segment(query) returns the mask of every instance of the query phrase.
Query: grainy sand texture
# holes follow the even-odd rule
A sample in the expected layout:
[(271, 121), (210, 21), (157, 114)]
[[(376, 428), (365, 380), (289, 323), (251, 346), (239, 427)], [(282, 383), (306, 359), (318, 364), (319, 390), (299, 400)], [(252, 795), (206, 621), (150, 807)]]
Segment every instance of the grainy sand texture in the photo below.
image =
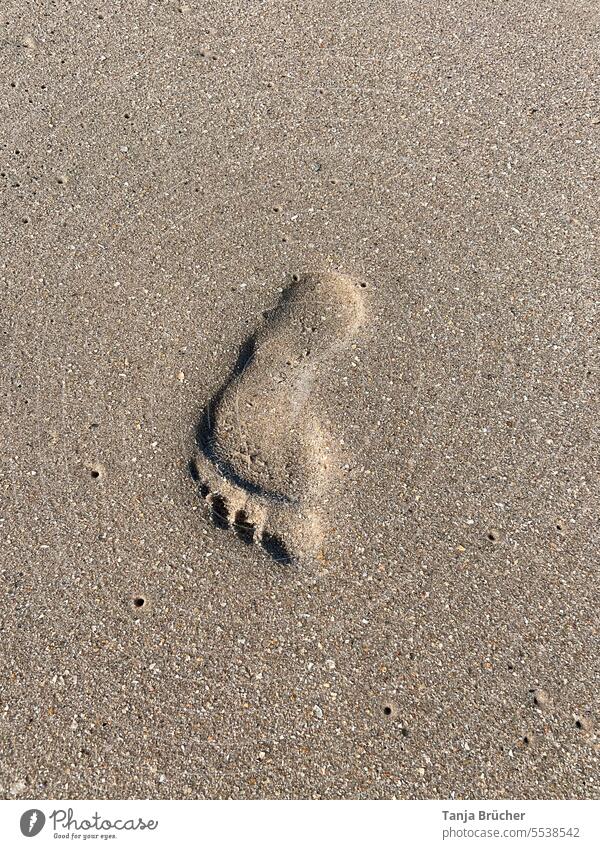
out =
[(598, 798), (599, 787), (598, 379), (599, 19), (597, 3), (452, 0), (345, 2), (4, 0), (0, 14), (1, 263), (0, 792), (3, 798)]

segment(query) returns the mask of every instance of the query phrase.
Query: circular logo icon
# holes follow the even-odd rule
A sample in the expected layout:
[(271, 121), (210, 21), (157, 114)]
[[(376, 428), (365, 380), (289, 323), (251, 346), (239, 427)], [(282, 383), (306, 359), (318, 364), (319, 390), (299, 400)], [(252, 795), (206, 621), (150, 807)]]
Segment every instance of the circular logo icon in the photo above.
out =
[(20, 828), (23, 835), (30, 837), (35, 836), (40, 833), (44, 826), (46, 818), (43, 812), (38, 809), (31, 809), (24, 812), (20, 819)]

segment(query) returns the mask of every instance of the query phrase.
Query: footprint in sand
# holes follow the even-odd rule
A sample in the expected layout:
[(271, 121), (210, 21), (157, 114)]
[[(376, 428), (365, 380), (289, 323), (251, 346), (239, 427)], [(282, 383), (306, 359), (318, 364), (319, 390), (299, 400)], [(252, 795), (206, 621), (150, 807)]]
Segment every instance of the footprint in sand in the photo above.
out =
[(324, 362), (346, 346), (364, 319), (359, 285), (344, 275), (325, 273), (296, 277), (252, 336), (242, 346), (233, 372), (203, 413), (196, 435), (197, 449), (189, 467), (215, 526), (232, 530), (243, 542), (260, 544), (276, 561), (295, 562), (318, 551), (322, 536), (318, 507), (337, 463), (317, 411), (310, 406), (310, 389)]

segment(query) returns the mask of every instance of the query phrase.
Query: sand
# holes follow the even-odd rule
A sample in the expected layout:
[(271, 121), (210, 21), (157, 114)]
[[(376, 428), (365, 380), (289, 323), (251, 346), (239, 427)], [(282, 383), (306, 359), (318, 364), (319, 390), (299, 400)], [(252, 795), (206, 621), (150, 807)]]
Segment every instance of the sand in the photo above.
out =
[(587, 3), (389, 2), (166, 2), (25, 4), (8, 0), (2, 10), (2, 359), (0, 792), (3, 798), (597, 798), (599, 789), (598, 380), (597, 298), (599, 122), (597, 12)]

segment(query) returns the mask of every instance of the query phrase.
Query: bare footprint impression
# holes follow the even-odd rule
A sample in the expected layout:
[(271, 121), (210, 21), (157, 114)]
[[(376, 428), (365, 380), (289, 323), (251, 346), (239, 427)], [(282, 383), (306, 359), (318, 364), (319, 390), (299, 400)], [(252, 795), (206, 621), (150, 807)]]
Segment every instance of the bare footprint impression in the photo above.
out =
[(273, 559), (290, 564), (317, 554), (322, 540), (320, 504), (336, 465), (335, 452), (320, 421), (318, 410), (311, 405), (311, 388), (325, 362), (346, 347), (364, 319), (360, 286), (342, 273), (295, 275), (274, 309), (264, 315), (262, 323), (242, 346), (232, 373), (204, 410), (196, 434), (197, 449), (188, 466), (214, 526), (233, 531), (242, 542), (259, 544)]

